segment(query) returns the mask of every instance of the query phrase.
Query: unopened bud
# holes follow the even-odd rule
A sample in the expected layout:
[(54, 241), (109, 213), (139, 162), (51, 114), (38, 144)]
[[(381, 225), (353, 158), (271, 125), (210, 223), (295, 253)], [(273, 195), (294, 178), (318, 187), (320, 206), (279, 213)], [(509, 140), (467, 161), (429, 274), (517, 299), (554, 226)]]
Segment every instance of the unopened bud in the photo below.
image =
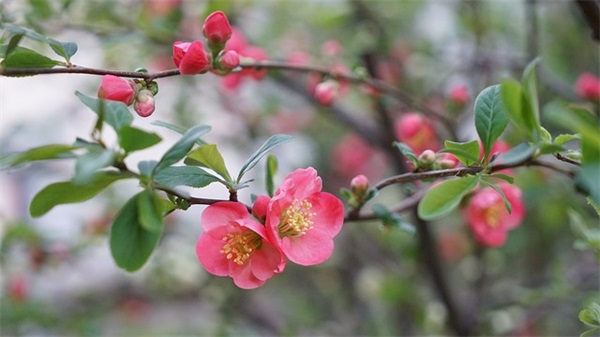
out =
[(339, 84), (335, 81), (329, 80), (320, 83), (315, 87), (314, 96), (318, 102), (326, 106), (332, 105), (333, 100), (337, 97)]
[(144, 117), (148, 117), (154, 112), (155, 108), (155, 102), (154, 97), (151, 91), (146, 89), (144, 89), (139, 92), (134, 105), (134, 109), (139, 116)]
[(216, 11), (209, 15), (206, 19), (203, 25), (202, 30), (204, 35), (208, 40), (209, 42), (208, 47), (215, 52), (222, 49), (227, 41), (231, 38), (232, 32), (232, 28), (225, 14), (221, 11)]
[(221, 53), (218, 58), (217, 61), (220, 68), (226, 70), (232, 70), (239, 66), (240, 62), (240, 58), (238, 53), (232, 50), (228, 50)]
[(436, 153), (431, 150), (424, 150), (418, 158), (419, 163), (426, 165), (430, 165), (434, 163), (436, 160)]
[(102, 79), (102, 81), (97, 94), (99, 98), (104, 99), (121, 102), (127, 105), (131, 105), (134, 100), (136, 90), (135, 84), (132, 82), (113, 75), (105, 75)]
[(359, 195), (364, 195), (368, 189), (369, 182), (368, 178), (364, 175), (363, 176), (362, 174), (355, 177), (351, 180), (351, 190), (354, 194)]

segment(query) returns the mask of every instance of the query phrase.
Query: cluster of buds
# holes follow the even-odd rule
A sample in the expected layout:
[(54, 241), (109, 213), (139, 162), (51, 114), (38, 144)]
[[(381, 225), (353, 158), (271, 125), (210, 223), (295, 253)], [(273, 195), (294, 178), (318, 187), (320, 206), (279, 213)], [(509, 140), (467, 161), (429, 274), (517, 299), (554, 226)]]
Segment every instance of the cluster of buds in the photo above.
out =
[(454, 155), (447, 153), (436, 154), (434, 151), (428, 149), (424, 151), (418, 156), (416, 166), (416, 171), (426, 171), (444, 169), (448, 169), (456, 167), (458, 163), (457, 159)]
[(129, 106), (133, 104), (134, 109), (139, 116), (144, 117), (148, 117), (155, 111), (155, 102), (154, 97), (158, 92), (158, 85), (155, 81), (148, 82), (141, 80), (128, 80), (112, 75), (105, 75), (102, 80), (97, 92), (98, 98), (103, 99), (121, 102)]

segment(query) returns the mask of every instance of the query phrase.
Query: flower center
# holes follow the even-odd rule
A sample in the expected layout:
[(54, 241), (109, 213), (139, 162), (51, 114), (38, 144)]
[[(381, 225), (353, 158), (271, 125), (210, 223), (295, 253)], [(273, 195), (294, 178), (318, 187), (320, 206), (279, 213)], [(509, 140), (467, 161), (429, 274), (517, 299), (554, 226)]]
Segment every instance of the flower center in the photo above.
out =
[(286, 237), (297, 237), (306, 234), (307, 231), (313, 228), (313, 224), (312, 217), (317, 213), (311, 213), (312, 204), (308, 200), (299, 201), (295, 199), (291, 206), (286, 209), (282, 214), (280, 218), (280, 223), (278, 227), (278, 231), (280, 238)]
[(484, 210), (484, 215), (486, 222), (490, 228), (495, 228), (499, 225), (500, 221), (503, 216), (504, 205), (502, 204), (496, 204), (496, 205), (489, 207), (488, 208)]
[(223, 247), (220, 251), (221, 254), (225, 254), (228, 260), (233, 260), (237, 265), (242, 265), (250, 258), (251, 254), (260, 248), (262, 244), (262, 237), (258, 234), (250, 230), (246, 230), (246, 231), (234, 233), (229, 233), (221, 238), (224, 243)]

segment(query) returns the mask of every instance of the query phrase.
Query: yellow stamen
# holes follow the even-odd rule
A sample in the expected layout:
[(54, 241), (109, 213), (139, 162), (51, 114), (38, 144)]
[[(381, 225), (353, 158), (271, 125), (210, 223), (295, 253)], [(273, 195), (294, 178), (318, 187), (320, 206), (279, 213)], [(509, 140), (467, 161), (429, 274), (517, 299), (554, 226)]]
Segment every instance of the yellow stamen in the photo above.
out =
[(233, 260), (236, 264), (241, 265), (245, 263), (250, 257), (254, 251), (259, 250), (262, 244), (262, 239), (260, 235), (250, 230), (246, 230), (246, 231), (234, 233), (228, 233), (221, 238), (225, 243), (219, 253), (225, 254), (228, 260)]
[(497, 204), (495, 205), (490, 207), (484, 210), (484, 216), (487, 224), (492, 228), (496, 228), (499, 224), (503, 214), (504, 208), (503, 204)]
[(312, 204), (308, 200), (299, 201), (295, 199), (291, 206), (286, 209), (282, 214), (280, 218), (280, 223), (278, 227), (278, 231), (280, 238), (286, 237), (297, 237), (306, 234), (308, 230), (313, 229), (313, 224), (312, 217), (317, 213), (311, 213)]

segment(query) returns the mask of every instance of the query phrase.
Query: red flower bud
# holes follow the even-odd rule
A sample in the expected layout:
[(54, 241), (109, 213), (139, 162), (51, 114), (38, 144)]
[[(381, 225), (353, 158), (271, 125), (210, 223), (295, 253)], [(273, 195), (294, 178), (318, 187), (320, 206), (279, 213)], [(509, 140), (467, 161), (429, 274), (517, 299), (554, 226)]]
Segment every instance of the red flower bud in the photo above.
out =
[(222, 49), (226, 41), (229, 40), (232, 34), (232, 29), (226, 16), (222, 11), (216, 11), (209, 15), (206, 19), (203, 25), (202, 29), (204, 36), (208, 39), (209, 43), (219, 47)]
[(234, 69), (239, 66), (240, 62), (240, 58), (238, 53), (235, 51), (231, 50), (227, 50), (222, 53), (218, 58), (218, 63), (220, 67), (226, 70), (230, 70)]
[(592, 100), (600, 100), (600, 81), (597, 77), (590, 73), (584, 73), (579, 76), (576, 82), (575, 87), (577, 94), (581, 97), (585, 99)]
[(452, 87), (450, 91), (449, 96), (453, 103), (457, 105), (462, 106), (466, 104), (467, 103), (469, 99), (469, 95), (468, 88), (464, 85), (458, 85), (453, 87)]
[(134, 104), (134, 109), (139, 116), (144, 117), (148, 117), (154, 112), (155, 108), (155, 101), (152, 92), (146, 89), (142, 89), (139, 93)]
[(97, 94), (99, 98), (109, 100), (122, 102), (127, 105), (132, 105), (135, 95), (135, 85), (130, 81), (111, 75), (105, 75), (102, 79), (102, 81)]
[(315, 87), (314, 96), (318, 102), (326, 106), (332, 105), (333, 100), (337, 97), (338, 91), (338, 83), (334, 81), (328, 80), (320, 83)]
[(202, 42), (197, 40), (192, 42), (186, 42), (178, 41), (173, 44), (173, 61), (182, 75), (191, 75), (204, 73), (211, 69), (211, 57), (209, 53), (207, 53)]

